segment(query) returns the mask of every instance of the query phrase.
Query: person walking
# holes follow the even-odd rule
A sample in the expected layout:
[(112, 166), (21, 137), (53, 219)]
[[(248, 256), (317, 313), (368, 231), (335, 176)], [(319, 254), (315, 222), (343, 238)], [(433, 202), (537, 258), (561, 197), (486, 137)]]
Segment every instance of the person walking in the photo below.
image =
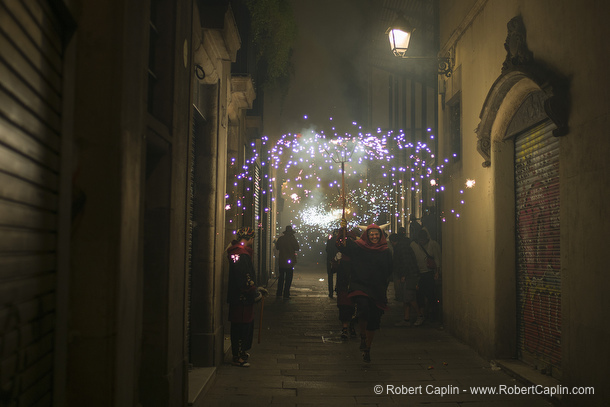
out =
[[(392, 271), (392, 260), (385, 236), (379, 226), (371, 224), (358, 240), (353, 241), (347, 238), (343, 238), (341, 234), (337, 240), (337, 247), (340, 252), (349, 256), (352, 263), (348, 297), (356, 304), (356, 315), (360, 329), (362, 357), (365, 363), (371, 363), (370, 352), (375, 332), (380, 326), (381, 317), (387, 308), (387, 290)], [(346, 221), (342, 220), (342, 228), (346, 227)]]
[(413, 214), (410, 215), (409, 232), (409, 236), (411, 240), (416, 241), (419, 231), (423, 229), (423, 227), (417, 220), (416, 216)]
[(397, 233), (398, 235), (406, 238), (407, 236), (407, 231), (405, 227), (400, 227), (397, 229)]
[(231, 347), (233, 357), (232, 364), (236, 366), (245, 367), (251, 366), (248, 360), (253, 338), (254, 324), (254, 303), (260, 300), (262, 296), (267, 294), (267, 290), (256, 286), (255, 277), (256, 273), (252, 261), (253, 251), (252, 247), (255, 236), (255, 231), (248, 227), (244, 227), (236, 230), (236, 239), (232, 241), (227, 250), (227, 254), (229, 262), (229, 273), (227, 301), (229, 305), (229, 312)]
[(416, 289), (419, 279), (419, 269), (414, 251), (410, 245), (411, 241), (405, 235), (395, 234), (391, 234), (388, 239), (393, 247), (393, 266), (394, 278), (399, 281), (399, 288), (402, 293), (401, 297), (403, 302), (403, 320), (395, 324), (395, 326), (411, 326), (411, 322), (410, 317), (412, 308), (417, 316), (419, 313), (416, 294)]
[(328, 292), (328, 297), (333, 299), (333, 294), (335, 290), (334, 285), (334, 279), (333, 275), (336, 273), (337, 267), (333, 267), (333, 261), (335, 261), (335, 256), (337, 255), (338, 251), (336, 247), (336, 239), (338, 235), (340, 229), (334, 229), (326, 244), (327, 264)]
[(433, 206), (426, 209), (421, 219), (422, 228), (427, 230), (431, 240), (437, 241), (437, 234), (436, 230), (437, 228), (436, 221), (437, 219), (435, 215), (436, 211), (434, 206)]
[(418, 284), (417, 299), (419, 310), (419, 316), (414, 324), (418, 326), (422, 324), (426, 316), (429, 317), (436, 309), (435, 281), (440, 277), (441, 257), (441, 249), (437, 242), (430, 239), (427, 229), (421, 229), (417, 236), (417, 240), (411, 243), (411, 247), (415, 254), (420, 274), (420, 279)]
[[(405, 285), (400, 282), (400, 278), (394, 272), (393, 278), (394, 292), (394, 296), (395, 300), (399, 302), (403, 302), (403, 285)], [(410, 240), (407, 236), (407, 229), (402, 226), (398, 228), (396, 233), (400, 236)], [(390, 244), (389, 247), (393, 254), (394, 249), (392, 244)]]
[(278, 285), (276, 293), (276, 297), (286, 299), (290, 298), (290, 290), (293, 277), (294, 266), (297, 261), (297, 253), (300, 249), (299, 244), (294, 235), (295, 233), (291, 225), (288, 225), (283, 233), (282, 237), (279, 237), (275, 245), (279, 253), (279, 268)]
[[(332, 262), (332, 266), (335, 271), (337, 276), (336, 281), (337, 307), (339, 311), (339, 319), (342, 325), (341, 339), (346, 342), (350, 337), (356, 337), (355, 324), (356, 320), (355, 315), (355, 308), (354, 304), (349, 296), (349, 286), (351, 275), (351, 270), (352, 266), (350, 257), (336, 250), (335, 257)], [(355, 232), (351, 231), (346, 233), (346, 237), (353, 241), (358, 240), (358, 236)], [(336, 240), (333, 243), (336, 249)]]

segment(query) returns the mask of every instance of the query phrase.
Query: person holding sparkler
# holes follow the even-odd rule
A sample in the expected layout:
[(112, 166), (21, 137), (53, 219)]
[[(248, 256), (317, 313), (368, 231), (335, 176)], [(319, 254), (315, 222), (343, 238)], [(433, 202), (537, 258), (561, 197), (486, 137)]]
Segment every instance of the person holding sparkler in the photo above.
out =
[(250, 354), (246, 352), (251, 349), (254, 329), (254, 303), (260, 301), (267, 292), (265, 288), (257, 287), (254, 279), (256, 273), (252, 262), (253, 252), (252, 246), (255, 236), (255, 231), (247, 226), (236, 230), (236, 238), (227, 249), (227, 254), (229, 261), (229, 276), (227, 301), (229, 305), (229, 313), (231, 344), (233, 358), (232, 362), (233, 366), (250, 367), (248, 360)]

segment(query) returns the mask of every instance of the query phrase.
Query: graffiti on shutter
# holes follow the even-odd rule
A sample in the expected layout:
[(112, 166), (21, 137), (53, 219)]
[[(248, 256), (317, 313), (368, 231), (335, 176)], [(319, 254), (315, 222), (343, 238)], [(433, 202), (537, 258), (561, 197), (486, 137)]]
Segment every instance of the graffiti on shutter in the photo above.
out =
[(261, 266), (260, 261), (261, 253), (260, 249), (261, 245), (261, 231), (262, 227), (261, 210), (261, 169), (257, 161), (254, 167), (253, 186), (253, 190), (254, 206), (253, 210), (254, 228), (257, 232), (258, 239), (255, 239), (254, 255), (255, 259), (252, 259), (257, 266), (257, 271), (259, 279), (256, 281), (260, 281)]
[(548, 374), (558, 374), (561, 366), (561, 293), (559, 215), (559, 140), (552, 135), (553, 126), (546, 123), (516, 138), (515, 143), (515, 158), (517, 277), (518, 313), (518, 351), (520, 359), (529, 363)]

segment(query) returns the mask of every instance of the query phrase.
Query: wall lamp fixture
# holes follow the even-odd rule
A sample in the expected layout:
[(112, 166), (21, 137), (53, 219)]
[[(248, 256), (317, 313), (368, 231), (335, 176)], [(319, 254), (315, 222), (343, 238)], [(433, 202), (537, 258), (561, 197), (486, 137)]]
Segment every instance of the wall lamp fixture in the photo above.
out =
[(453, 61), (451, 57), (436, 57), (414, 56), (406, 55), (412, 35), (415, 30), (403, 16), (399, 16), (391, 26), (386, 30), (389, 40), (392, 53), (396, 56), (406, 59), (423, 60), (436, 61), (438, 66), (438, 74), (448, 77), (452, 76), (453, 65)]

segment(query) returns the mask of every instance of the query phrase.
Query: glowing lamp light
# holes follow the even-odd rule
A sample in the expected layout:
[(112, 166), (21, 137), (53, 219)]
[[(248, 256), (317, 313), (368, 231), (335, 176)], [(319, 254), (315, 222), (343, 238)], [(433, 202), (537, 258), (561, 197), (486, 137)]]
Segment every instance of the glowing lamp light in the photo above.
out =
[(475, 180), (471, 179), (467, 179), (466, 183), (466, 187), (469, 188), (473, 188), (475, 185)]
[(392, 53), (396, 56), (403, 57), (408, 49), (410, 40), (414, 29), (411, 27), (409, 25), (405, 18), (401, 16), (396, 21), (393, 25), (386, 30), (389, 40)]
[(399, 16), (390, 27), (386, 30), (389, 40), (392, 53), (397, 57), (414, 59), (429, 60), (436, 60), (438, 63), (438, 74), (441, 74), (450, 77), (452, 73), (452, 69), (453, 61), (448, 57), (438, 57), (440, 58), (430, 57), (409, 56), (405, 55), (408, 49), (410, 40), (415, 29), (409, 24), (403, 15), (399, 15)]

